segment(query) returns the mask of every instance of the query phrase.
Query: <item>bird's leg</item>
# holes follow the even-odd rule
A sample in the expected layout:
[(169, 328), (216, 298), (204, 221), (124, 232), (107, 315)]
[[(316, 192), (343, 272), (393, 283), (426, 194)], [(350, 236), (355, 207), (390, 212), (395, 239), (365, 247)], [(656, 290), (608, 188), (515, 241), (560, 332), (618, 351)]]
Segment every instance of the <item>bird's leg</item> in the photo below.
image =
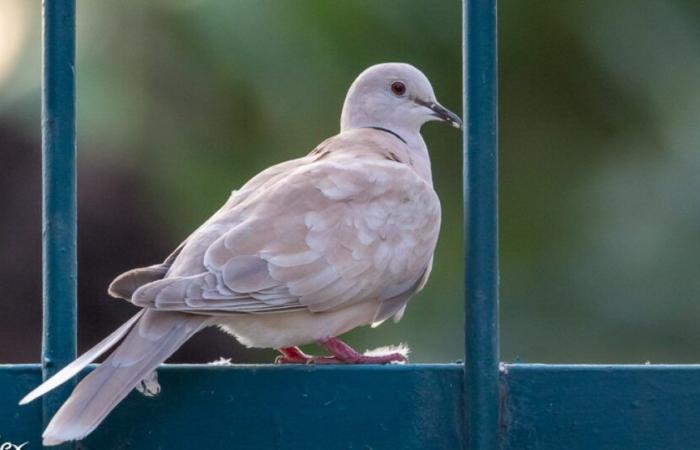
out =
[(337, 338), (333, 337), (318, 342), (326, 349), (338, 360), (337, 363), (356, 364), (378, 364), (401, 363), (407, 362), (407, 358), (405, 354), (398, 352), (393, 352), (382, 354), (361, 354), (345, 343)]

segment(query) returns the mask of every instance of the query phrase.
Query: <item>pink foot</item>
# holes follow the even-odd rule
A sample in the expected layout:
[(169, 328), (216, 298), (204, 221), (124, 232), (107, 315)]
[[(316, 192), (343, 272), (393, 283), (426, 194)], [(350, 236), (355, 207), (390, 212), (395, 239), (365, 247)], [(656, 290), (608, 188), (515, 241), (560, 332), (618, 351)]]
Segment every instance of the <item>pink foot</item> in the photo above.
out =
[(275, 360), (275, 364), (336, 364), (343, 362), (338, 360), (335, 356), (314, 356), (306, 354), (300, 349), (296, 347), (279, 348), (278, 350), (281, 354)]
[(399, 352), (394, 352), (382, 354), (372, 354), (374, 355), (361, 354), (339, 339), (334, 337), (318, 342), (326, 349), (338, 360), (337, 363), (354, 364), (378, 364), (407, 363), (407, 356)]
[(361, 354), (344, 342), (337, 338), (331, 338), (318, 342), (331, 353), (331, 356), (315, 356), (307, 354), (297, 347), (289, 347), (277, 349), (282, 354), (275, 359), (275, 363), (280, 364), (377, 364), (406, 363), (408, 360), (405, 352), (396, 351), (384, 353), (370, 352), (374, 354)]
[(278, 348), (278, 350), (281, 354), (275, 360), (275, 364), (306, 364), (312, 357), (309, 355), (305, 354), (302, 350), (297, 347)]

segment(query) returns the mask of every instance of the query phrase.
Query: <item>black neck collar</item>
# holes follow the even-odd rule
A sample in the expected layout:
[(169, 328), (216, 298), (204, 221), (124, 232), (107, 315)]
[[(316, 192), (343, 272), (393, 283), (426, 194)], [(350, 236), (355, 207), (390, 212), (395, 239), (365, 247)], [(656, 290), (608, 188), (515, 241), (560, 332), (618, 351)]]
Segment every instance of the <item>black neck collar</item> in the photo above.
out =
[(393, 131), (382, 127), (374, 126), (363, 127), (377, 130), (385, 132), (390, 134), (394, 136), (405, 144), (407, 144), (407, 141), (400, 136), (400, 135)]

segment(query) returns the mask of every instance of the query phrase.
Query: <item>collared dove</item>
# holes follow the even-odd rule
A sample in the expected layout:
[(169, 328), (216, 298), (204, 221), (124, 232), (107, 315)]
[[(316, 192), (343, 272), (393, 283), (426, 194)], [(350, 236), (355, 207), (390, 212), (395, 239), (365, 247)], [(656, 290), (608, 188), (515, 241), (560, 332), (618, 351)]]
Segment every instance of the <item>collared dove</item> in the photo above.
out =
[[(20, 404), (29, 402), (68, 380), (105, 352), (117, 345), (109, 357), (81, 381), (50, 422), (43, 435), (45, 446), (83, 438), (90, 433), (133, 388), (157, 392), (154, 370), (195, 333), (207, 326), (219, 326), (246, 346), (279, 349), (278, 363), (379, 363), (406, 362), (405, 352), (397, 351), (381, 354), (360, 354), (336, 337), (358, 326), (378, 325), (389, 318), (400, 319), (409, 299), (426, 285), (440, 228), (440, 203), (432, 185), (429, 155), (419, 129), (430, 120), (443, 120), (460, 129), (462, 120), (439, 104), (425, 75), (409, 64), (387, 63), (368, 67), (351, 85), (342, 110), (340, 133), (324, 141), (306, 156), (267, 168), (233, 193), (221, 209), (195, 231), (161, 264), (132, 270), (117, 277), (109, 287), (109, 294), (129, 301), (142, 309), (120, 328), (26, 396)], [(317, 342), (330, 352), (330, 356), (307, 356), (297, 346)]]

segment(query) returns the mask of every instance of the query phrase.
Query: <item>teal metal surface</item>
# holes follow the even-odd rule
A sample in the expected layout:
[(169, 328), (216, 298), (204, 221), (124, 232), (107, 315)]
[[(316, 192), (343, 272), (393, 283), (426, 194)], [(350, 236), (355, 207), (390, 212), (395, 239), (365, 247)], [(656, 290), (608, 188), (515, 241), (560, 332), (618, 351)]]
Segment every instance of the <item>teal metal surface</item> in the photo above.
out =
[[(77, 225), (76, 199), (75, 90), (75, 0), (43, 0), (43, 74), (42, 99), (43, 223), (43, 334), (42, 363), (44, 380), (75, 358), (76, 348), (76, 287), (77, 265), (76, 245)], [(43, 407), (45, 424), (72, 390), (72, 382), (43, 397)], [(73, 448), (69, 444), (60, 448)]]
[(546, 449), (589, 450), (688, 450), (700, 448), (700, 365), (633, 365), (629, 366), (569, 365), (509, 365), (501, 378), (504, 391), (504, 449), (513, 450)]
[[(79, 444), (78, 448), (99, 450), (122, 449), (283, 449), (313, 450), (318, 449), (458, 449), (462, 447), (462, 366), (458, 364), (444, 365), (342, 366), (237, 366), (229, 367), (193, 365), (163, 366), (158, 372), (163, 391), (156, 398), (147, 398), (134, 391), (93, 434)], [(38, 411), (17, 406), (17, 401), (41, 378), (39, 365), (18, 372), (15, 368), (0, 367), (0, 380), (14, 386), (0, 406), (0, 435), (16, 424), (23, 424), (22, 432), (13, 433), (14, 441), (30, 441), (29, 449), (38, 447), (42, 426)]]
[[(226, 448), (247, 449), (456, 449), (463, 448), (462, 407), (461, 389), (463, 369), (460, 364), (437, 365), (316, 367), (306, 366), (165, 366), (158, 371), (164, 391), (152, 399), (133, 392), (79, 448), (102, 450), (130, 448), (157, 449)], [(695, 449), (700, 447), (700, 365), (641, 366), (507, 365), (500, 375), (504, 415), (499, 434), (503, 450), (591, 450), (622, 450)], [(42, 426), (41, 409), (37, 403), (19, 407), (16, 402), (42, 378), (40, 365), (0, 366), (0, 384), (4, 393), (0, 408), (0, 442), (29, 443), (25, 449), (38, 448)]]
[(29, 450), (41, 448), (39, 436), (43, 426), (42, 411), (42, 403), (37, 401), (25, 406), (18, 406), (19, 400), (42, 381), (42, 370), (40, 364), (28, 364), (24, 365), (0, 365), (0, 450), (13, 450), (9, 446), (2, 447), (3, 444), (8, 443), (19, 445), (29, 441), (25, 449)]
[(464, 79), (466, 130), (464, 138), (465, 210), (466, 299), (465, 354), (465, 414), (469, 449), (476, 450), (496, 449), (499, 444), (499, 397), (498, 374), (499, 355), (498, 334), (498, 225), (497, 168), (497, 81), (496, 0), (471, 0), (464, 3)]

